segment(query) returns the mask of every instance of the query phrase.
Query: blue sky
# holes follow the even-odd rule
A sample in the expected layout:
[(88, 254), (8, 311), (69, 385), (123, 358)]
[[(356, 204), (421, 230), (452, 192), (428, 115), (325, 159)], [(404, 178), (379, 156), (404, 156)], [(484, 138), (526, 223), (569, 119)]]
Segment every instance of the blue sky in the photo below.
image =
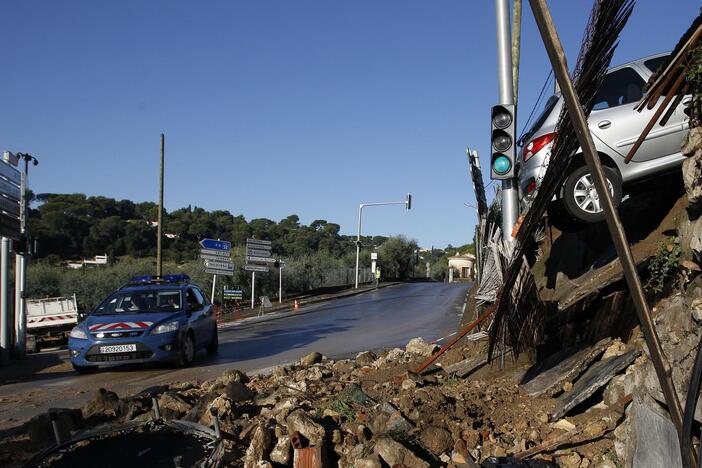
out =
[[(464, 147), (476, 147), (486, 168), (489, 143), (489, 109), (497, 100), (494, 2), (470, 0), (359, 0), (339, 2), (303, 0), (171, 1), (3, 1), (0, 12), (0, 68), (0, 149), (29, 152), (41, 160), (29, 175), (34, 192), (75, 193), (157, 201), (159, 133), (166, 133), (166, 208), (170, 210), (189, 205), (278, 220), (295, 212), (306, 224), (317, 218), (341, 223), (343, 233), (355, 233), (358, 203), (401, 199), (412, 191), (415, 205), (409, 213), (397, 206), (364, 209), (364, 234), (404, 234), (427, 246), (459, 245), (471, 241), (476, 214), (462, 204), (474, 201)], [(699, 2), (641, 0), (622, 36), (615, 63), (671, 49), (699, 11)], [(550, 68), (527, 3), (524, 10), (519, 122), (525, 122)], [(591, 5), (590, 1), (549, 1), (569, 59), (574, 63)]]

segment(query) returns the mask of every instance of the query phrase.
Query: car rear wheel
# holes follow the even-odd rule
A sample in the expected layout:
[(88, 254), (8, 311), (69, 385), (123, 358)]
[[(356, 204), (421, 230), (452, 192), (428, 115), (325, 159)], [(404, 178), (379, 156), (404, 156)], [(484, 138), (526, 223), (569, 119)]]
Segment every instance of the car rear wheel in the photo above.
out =
[(188, 333), (183, 340), (180, 347), (180, 352), (178, 361), (178, 365), (182, 367), (187, 367), (193, 362), (195, 353), (195, 348), (193, 336), (191, 333)]
[(73, 363), (73, 367), (76, 372), (80, 374), (88, 374), (96, 372), (99, 368), (96, 366), (81, 366), (74, 364)]
[[(593, 179), (590, 169), (586, 166), (581, 166), (570, 174), (565, 181), (563, 189), (563, 203), (566, 210), (573, 217), (581, 221), (589, 223), (599, 222), (604, 220), (603, 204), (595, 188)], [(610, 192), (612, 196), (615, 208), (620, 205), (622, 194), (622, 185), (620, 176), (616, 170), (605, 166), (603, 168)]]
[(208, 354), (216, 354), (218, 351), (218, 331), (216, 327), (215, 327), (212, 338), (206, 349)]

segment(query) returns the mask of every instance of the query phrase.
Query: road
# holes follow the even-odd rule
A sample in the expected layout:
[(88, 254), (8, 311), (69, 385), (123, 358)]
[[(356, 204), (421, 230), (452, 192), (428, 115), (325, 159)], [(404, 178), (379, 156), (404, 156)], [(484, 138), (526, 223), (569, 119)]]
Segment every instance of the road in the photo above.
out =
[(66, 350), (29, 355), (26, 361), (14, 364), (26, 370), (8, 369), (6, 376), (0, 376), (0, 429), (15, 426), (19, 422), (53, 407), (80, 407), (100, 387), (108, 388), (121, 396), (138, 392), (147, 387), (176, 381), (205, 380), (217, 376), (227, 369), (234, 368), (249, 372), (260, 372), (278, 365), (290, 363), (311, 352), (318, 351), (331, 358), (347, 357), (363, 350), (374, 350), (403, 346), (413, 337), (420, 336), (427, 340), (439, 338), (456, 331), (469, 284), (407, 283), (303, 308), (296, 315), (258, 323), (242, 322), (220, 330), (220, 347), (217, 356), (198, 355), (192, 367), (184, 369), (163, 366), (143, 368), (125, 367), (106, 369), (90, 375), (78, 375), (71, 369)]

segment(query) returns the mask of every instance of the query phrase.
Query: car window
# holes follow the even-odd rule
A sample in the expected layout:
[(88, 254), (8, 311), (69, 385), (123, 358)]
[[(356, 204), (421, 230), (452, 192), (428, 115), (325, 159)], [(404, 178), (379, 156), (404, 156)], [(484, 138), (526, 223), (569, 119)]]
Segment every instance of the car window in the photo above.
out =
[(137, 313), (159, 311), (179, 311), (182, 307), (181, 295), (179, 290), (170, 289), (160, 290), (153, 290), (135, 290), (119, 291), (112, 294), (95, 309), (94, 314), (101, 315), (107, 315), (125, 313)]
[(610, 73), (606, 75), (600, 88), (595, 98), (593, 110), (600, 110), (614, 107), (639, 101), (643, 96), (644, 80), (635, 70), (629, 67), (626, 67)]
[(188, 306), (197, 309), (201, 307), (204, 303), (204, 299), (201, 294), (197, 289), (193, 288), (189, 288), (187, 294)]
[(665, 55), (663, 56), (654, 58), (644, 61), (644, 65), (653, 73), (657, 72), (662, 65), (669, 59), (669, 55)]

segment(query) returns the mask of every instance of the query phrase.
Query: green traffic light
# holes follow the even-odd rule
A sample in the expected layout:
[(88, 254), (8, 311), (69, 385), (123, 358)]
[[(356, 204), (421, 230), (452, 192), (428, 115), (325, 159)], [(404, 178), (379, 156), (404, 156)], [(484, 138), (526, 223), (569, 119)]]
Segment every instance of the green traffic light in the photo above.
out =
[(493, 164), (493, 169), (495, 173), (500, 174), (505, 174), (510, 171), (511, 167), (511, 161), (505, 156), (501, 155), (494, 159)]

